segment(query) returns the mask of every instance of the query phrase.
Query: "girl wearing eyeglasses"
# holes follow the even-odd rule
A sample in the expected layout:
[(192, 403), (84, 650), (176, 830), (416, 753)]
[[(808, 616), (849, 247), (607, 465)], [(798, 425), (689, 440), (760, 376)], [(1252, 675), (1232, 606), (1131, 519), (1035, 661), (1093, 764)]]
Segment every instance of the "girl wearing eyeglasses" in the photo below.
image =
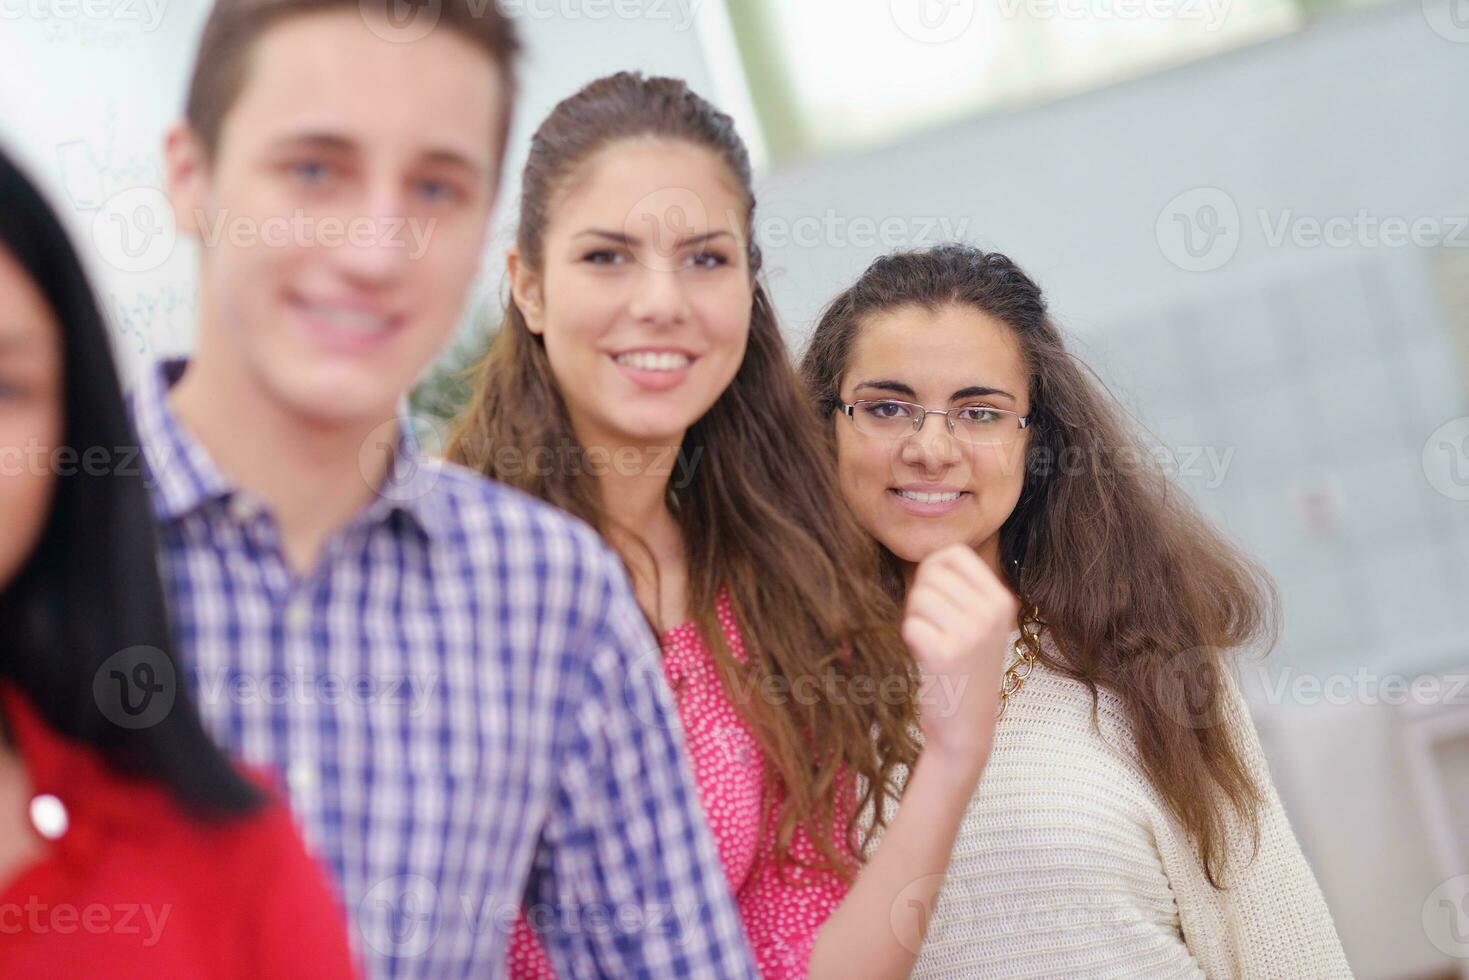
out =
[(829, 421), (842, 493), (883, 551), (882, 583), (900, 598), (926, 556), (959, 543), (970, 548), (1022, 598), (1022, 621), (1013, 633), (992, 757), (964, 821), (913, 977), (1350, 977), (1330, 915), (1286, 819), (1230, 668), (1235, 650), (1273, 642), (1277, 602), (1269, 577), (1216, 532), (1163, 473), (1087, 370), (1066, 349), (1036, 284), (1007, 257), (955, 244), (881, 257), (827, 307), (800, 366), (809, 394)]
[[(958, 823), (989, 751), (1004, 642), (1019, 609), (1009, 588), (967, 548), (937, 551), (916, 571), (899, 637), (897, 608), (877, 584), (876, 550), (840, 503), (817, 421), (802, 394), (759, 274), (749, 160), (731, 120), (678, 81), (623, 73), (594, 82), (556, 107), (535, 134), (523, 178), (518, 241), (508, 260), (512, 301), (451, 444), (450, 458), (553, 502), (595, 526), (620, 553), (662, 648), (649, 658), (673, 686), (700, 794), (760, 970), (765, 977), (905, 977), (914, 960)], [(513, 945), (510, 973), (521, 978), (552, 975), (537, 934), (556, 927), (628, 928), (625, 918), (579, 923), (576, 899), (540, 889), (538, 875)], [(868, 803), (887, 817), (887, 839), (858, 873), (857, 814)], [(934, 706), (921, 723), (928, 748), (915, 762), (913, 660), (927, 673)], [(891, 771), (904, 761), (914, 766), (903, 807), (888, 806)], [(555, 964), (563, 975), (586, 975), (593, 964)]]

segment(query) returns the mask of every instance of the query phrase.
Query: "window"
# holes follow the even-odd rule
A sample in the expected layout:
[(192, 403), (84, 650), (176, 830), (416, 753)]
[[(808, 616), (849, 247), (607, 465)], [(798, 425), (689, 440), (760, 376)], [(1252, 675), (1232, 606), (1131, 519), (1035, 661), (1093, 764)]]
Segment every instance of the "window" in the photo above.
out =
[[(725, 41), (736, 48), (766, 153), (775, 160), (877, 144), (985, 110), (1023, 106), (1115, 82), (1297, 29), (1307, 17), (1306, 4), (1350, 4), (1356, 0), (725, 0)], [(705, 31), (706, 44), (719, 45), (719, 32)]]

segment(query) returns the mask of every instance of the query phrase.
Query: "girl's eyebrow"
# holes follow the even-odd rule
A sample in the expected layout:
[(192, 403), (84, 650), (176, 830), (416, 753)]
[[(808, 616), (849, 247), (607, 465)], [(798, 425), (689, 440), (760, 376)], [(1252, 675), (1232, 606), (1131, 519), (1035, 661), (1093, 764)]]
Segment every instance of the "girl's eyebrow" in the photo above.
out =
[[(588, 236), (604, 238), (631, 247), (639, 247), (643, 244), (641, 239), (627, 235), (626, 233), (593, 228), (576, 233), (573, 238)], [(720, 236), (734, 237), (729, 231), (721, 229), (679, 240), (677, 247), (686, 247), (690, 245), (701, 244)]]
[(993, 395), (1000, 395), (1015, 401), (1015, 396), (1001, 389), (985, 386), (970, 386), (955, 391), (949, 400), (954, 401), (966, 398), (979, 397), (985, 397)]
[(912, 398), (916, 398), (915, 390), (902, 382), (894, 380), (867, 380), (857, 385), (857, 389), (872, 388), (896, 393)]
[[(980, 385), (975, 385), (956, 390), (951, 396), (950, 401), (956, 401), (967, 398), (1001, 395), (1014, 401), (1016, 397), (1001, 389)], [(912, 398), (916, 398), (916, 391), (910, 386), (897, 380), (884, 379), (864, 381), (857, 388), (872, 388), (897, 393)]]

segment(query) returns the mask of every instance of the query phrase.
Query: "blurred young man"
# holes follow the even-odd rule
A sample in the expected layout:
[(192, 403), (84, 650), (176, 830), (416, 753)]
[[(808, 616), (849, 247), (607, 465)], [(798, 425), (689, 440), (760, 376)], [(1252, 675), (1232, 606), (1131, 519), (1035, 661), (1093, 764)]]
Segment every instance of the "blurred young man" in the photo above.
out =
[(681, 732), (659, 672), (633, 669), (657, 651), (616, 560), (587, 528), (515, 492), (415, 452), (395, 407), (451, 334), (481, 256), (514, 97), (515, 37), (492, 3), (461, 0), (414, 6), (409, 20), (357, 0), (218, 0), (204, 29), (184, 120), (166, 139), (168, 190), (181, 227), (201, 241), (199, 324), (194, 358), (158, 364), (134, 393), (133, 410), (150, 466), (166, 576), (188, 673), (214, 735), (248, 760), (277, 768), (308, 840), (331, 868), (371, 972), (385, 976), (500, 975), (511, 925), (532, 874), (549, 883), (554, 907), (531, 911), (563, 976), (753, 976), (746, 945), (685, 764)]

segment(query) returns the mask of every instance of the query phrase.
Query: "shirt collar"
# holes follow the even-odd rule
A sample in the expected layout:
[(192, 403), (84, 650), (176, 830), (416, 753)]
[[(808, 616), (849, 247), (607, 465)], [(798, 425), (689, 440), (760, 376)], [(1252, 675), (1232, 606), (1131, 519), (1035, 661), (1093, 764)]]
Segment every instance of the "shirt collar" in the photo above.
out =
[[(142, 443), (155, 517), (161, 523), (173, 523), (209, 504), (229, 500), (242, 491), (218, 466), (203, 445), (189, 433), (168, 402), (169, 389), (182, 377), (189, 363), (185, 358), (163, 359), (143, 371), (130, 396), (133, 420)], [(384, 484), (356, 522), (376, 523), (388, 521), (394, 514), (401, 513), (430, 538), (444, 529), (445, 516), (442, 496), (434, 492), (444, 463), (423, 455), (407, 418), (397, 419), (394, 455)]]

